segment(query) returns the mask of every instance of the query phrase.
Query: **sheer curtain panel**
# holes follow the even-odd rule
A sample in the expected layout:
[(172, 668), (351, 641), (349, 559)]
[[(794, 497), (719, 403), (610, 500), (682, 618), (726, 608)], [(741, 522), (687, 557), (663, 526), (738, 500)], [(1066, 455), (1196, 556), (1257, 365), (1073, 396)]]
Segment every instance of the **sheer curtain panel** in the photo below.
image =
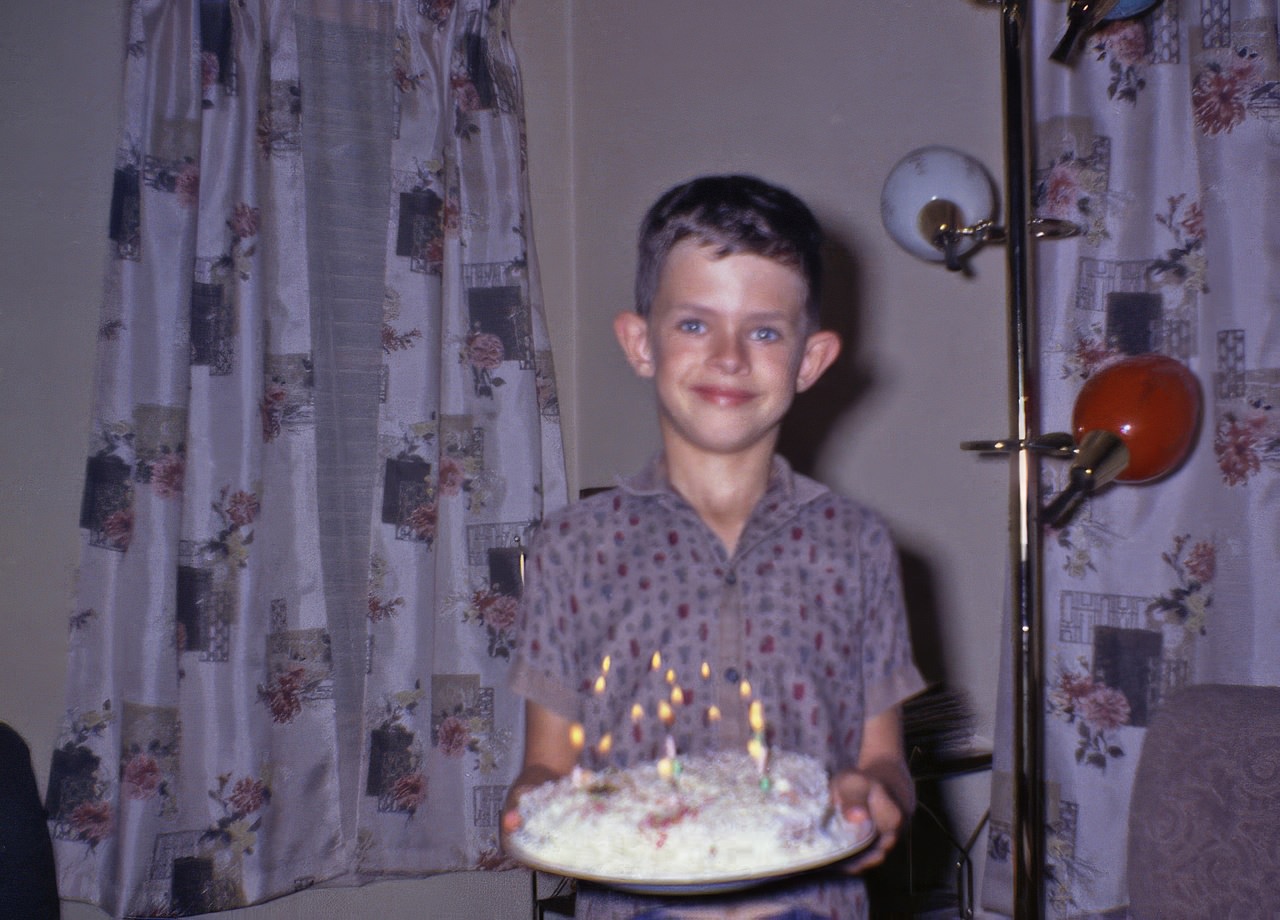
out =
[(181, 916), (248, 905), (307, 887), (499, 865), (498, 808), (518, 764), (522, 711), (504, 689), (524, 544), (545, 510), (566, 500), (557, 403), (529, 224), (520, 79), (509, 39), (506, 0), (133, 0), (124, 63), (124, 118), (115, 168), (94, 405), (80, 522), (84, 545), (70, 632), (69, 698), (46, 793), (64, 897), (92, 901), (117, 916)]
[[(1087, 501), (1064, 529), (1045, 533), (1047, 891), (1046, 917), (1125, 917), (1129, 901), (1126, 857), (1129, 805), (1147, 727), (1170, 694), (1192, 683), (1280, 685), (1280, 322), (1280, 83), (1276, 0), (1163, 0), (1141, 16), (1111, 22), (1087, 38), (1070, 69), (1048, 60), (1065, 24), (1065, 3), (1035, 0), (1034, 12), (1035, 213), (1075, 221), (1085, 230), (1075, 239), (1036, 248), (1043, 425), (1067, 427), (1080, 385), (1092, 374), (1123, 356), (1157, 352), (1184, 362), (1198, 377), (1205, 404), (1197, 442), (1187, 462), (1169, 477), (1148, 485), (1109, 487)], [(1007, 906), (1011, 844), (998, 763), (985, 897), (992, 907)], [(1063, 487), (1067, 465), (1046, 464), (1045, 495)]]

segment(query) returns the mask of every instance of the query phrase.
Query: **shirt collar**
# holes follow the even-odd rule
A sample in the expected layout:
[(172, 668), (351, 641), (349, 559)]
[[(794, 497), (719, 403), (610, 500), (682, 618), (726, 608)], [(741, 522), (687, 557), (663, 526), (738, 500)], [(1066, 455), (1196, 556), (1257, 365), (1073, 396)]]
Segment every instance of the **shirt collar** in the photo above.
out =
[[(761, 500), (761, 506), (768, 502), (773, 502), (780, 506), (798, 506), (806, 504), (827, 492), (827, 487), (805, 476), (795, 473), (788, 462), (779, 455), (774, 455), (765, 494)], [(672, 487), (665, 472), (663, 452), (659, 451), (650, 457), (646, 464), (636, 474), (618, 477), (618, 485), (624, 491), (639, 497), (679, 496)]]

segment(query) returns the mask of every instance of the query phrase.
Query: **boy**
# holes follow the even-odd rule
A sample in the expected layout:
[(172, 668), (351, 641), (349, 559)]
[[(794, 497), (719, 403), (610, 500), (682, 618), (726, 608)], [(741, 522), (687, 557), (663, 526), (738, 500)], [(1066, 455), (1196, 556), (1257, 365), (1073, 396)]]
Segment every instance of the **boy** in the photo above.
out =
[[(865, 890), (854, 874), (883, 860), (915, 803), (904, 757), (898, 703), (924, 687), (910, 654), (894, 547), (880, 518), (795, 472), (774, 453), (782, 420), (797, 393), (809, 388), (837, 357), (841, 342), (818, 324), (821, 231), (807, 207), (787, 191), (748, 176), (697, 178), (670, 190), (652, 207), (641, 224), (635, 310), (616, 317), (614, 331), (633, 371), (655, 383), (662, 449), (639, 475), (620, 481), (619, 487), (548, 516), (531, 547), (511, 688), (526, 698), (527, 720), (524, 766), (512, 789), (502, 823), (507, 833), (519, 825), (515, 804), (526, 789), (566, 774), (608, 743), (606, 762), (623, 764), (657, 758), (668, 733), (683, 753), (710, 748), (745, 748), (749, 730), (745, 689), (765, 706), (769, 745), (813, 754), (832, 771), (832, 798), (853, 822), (870, 816), (880, 833), (874, 845), (835, 874), (812, 874), (726, 900), (683, 898), (665, 903), (581, 885), (577, 917), (717, 917), (858, 918), (866, 913)], [(663, 723), (655, 706), (670, 681), (682, 687), (685, 703)], [(574, 722), (585, 728), (585, 751), (570, 740)]]

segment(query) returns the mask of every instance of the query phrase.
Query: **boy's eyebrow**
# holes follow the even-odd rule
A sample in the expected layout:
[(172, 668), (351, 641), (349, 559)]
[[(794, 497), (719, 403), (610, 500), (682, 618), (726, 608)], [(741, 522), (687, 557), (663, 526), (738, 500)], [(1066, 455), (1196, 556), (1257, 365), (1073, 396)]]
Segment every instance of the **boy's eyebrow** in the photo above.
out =
[[(765, 308), (748, 312), (745, 316), (746, 322), (766, 322), (780, 324), (797, 324), (803, 322), (803, 316), (797, 318), (791, 316), (789, 311), (781, 308)], [(675, 304), (672, 308), (673, 313), (692, 313), (710, 315), (720, 315), (726, 312), (717, 308), (696, 302), (684, 302)]]

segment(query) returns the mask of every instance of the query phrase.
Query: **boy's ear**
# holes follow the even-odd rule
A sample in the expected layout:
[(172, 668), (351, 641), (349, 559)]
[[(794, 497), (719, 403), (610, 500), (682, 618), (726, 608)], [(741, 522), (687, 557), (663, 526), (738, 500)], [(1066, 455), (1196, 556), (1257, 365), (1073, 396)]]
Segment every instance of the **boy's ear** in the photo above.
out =
[(628, 310), (620, 313), (616, 316), (613, 324), (615, 335), (629, 363), (639, 377), (653, 377), (655, 372), (650, 338), (648, 320), (636, 312)]
[(796, 392), (803, 392), (810, 388), (835, 361), (841, 351), (841, 340), (836, 332), (829, 330), (820, 330), (809, 335), (806, 341), (796, 380)]

